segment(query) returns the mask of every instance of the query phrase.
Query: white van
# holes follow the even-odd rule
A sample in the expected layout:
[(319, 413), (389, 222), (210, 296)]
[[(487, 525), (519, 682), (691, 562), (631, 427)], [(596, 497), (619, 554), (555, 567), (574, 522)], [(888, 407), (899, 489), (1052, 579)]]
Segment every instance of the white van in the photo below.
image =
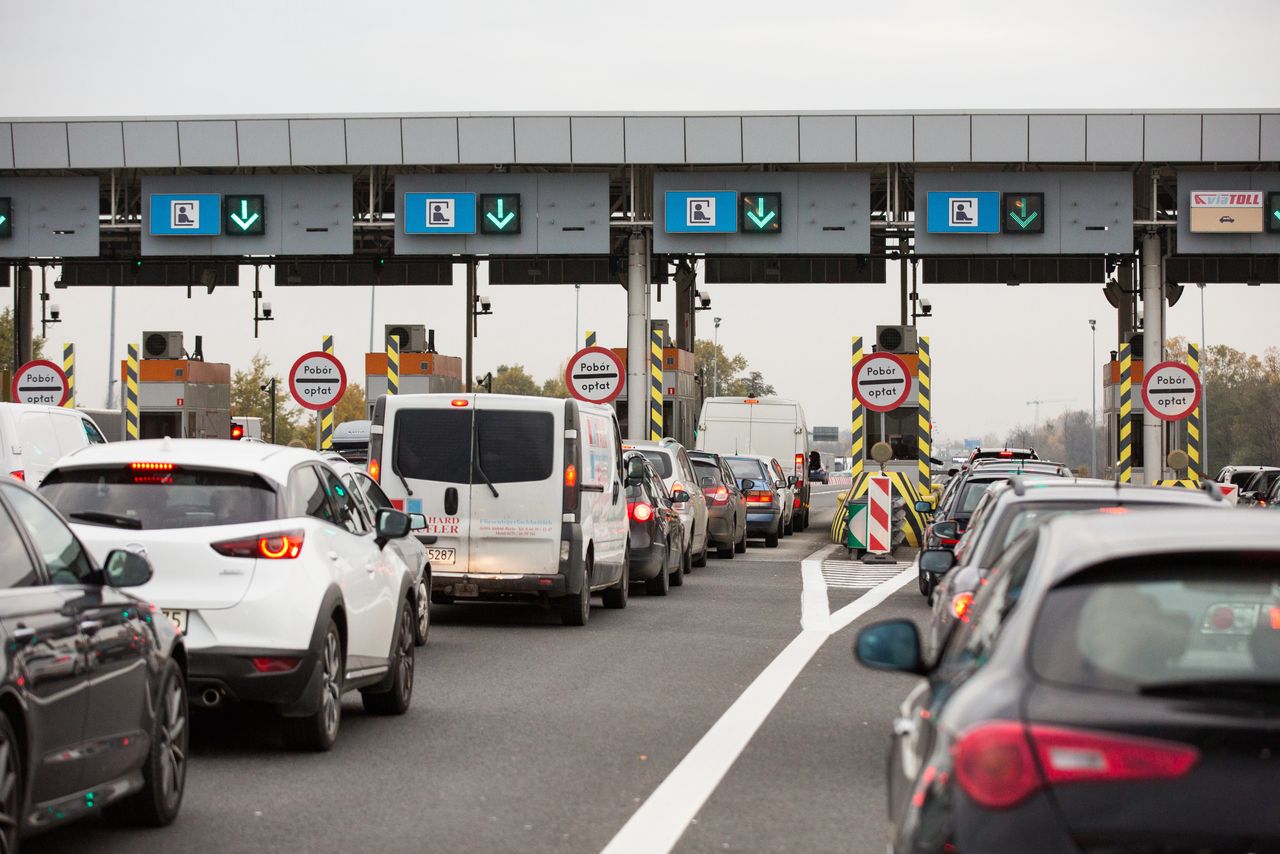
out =
[(106, 444), (106, 439), (91, 417), (75, 409), (33, 404), (0, 403), (0, 458), (3, 462), (3, 474), (28, 482), (34, 488), (38, 486), (59, 458), (91, 444)]
[(370, 432), (368, 469), (398, 509), (425, 515), (428, 525), (423, 534), (436, 536), (427, 553), (432, 567), (432, 600), (441, 604), (480, 599), (558, 600), (563, 624), (582, 625), (588, 620), (591, 592), (602, 591), (605, 607), (624, 608), (628, 597), (629, 527), (619, 426), (611, 407), (560, 399), (484, 394), (406, 394), (380, 397), (375, 404)]
[(803, 531), (809, 524), (810, 502), (810, 485), (807, 481), (807, 463), (809, 451), (809, 432), (803, 410), (797, 401), (774, 397), (746, 398), (721, 396), (705, 398), (699, 420), (697, 449), (728, 455), (764, 455), (776, 458), (781, 463), (789, 483), (794, 483), (796, 494), (792, 525), (796, 531)]

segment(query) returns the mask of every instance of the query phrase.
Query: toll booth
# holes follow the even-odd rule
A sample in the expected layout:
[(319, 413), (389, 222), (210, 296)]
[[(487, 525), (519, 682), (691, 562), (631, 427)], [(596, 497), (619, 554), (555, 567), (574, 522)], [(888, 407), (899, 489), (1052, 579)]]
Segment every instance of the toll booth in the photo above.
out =
[[(1102, 407), (1107, 439), (1105, 458), (1102, 462), (1101, 476), (1110, 479), (1117, 475), (1119, 451), (1120, 410), (1120, 393), (1121, 375), (1118, 354), (1112, 350), (1110, 361), (1102, 366)], [(1148, 483), (1143, 465), (1145, 408), (1142, 396), (1142, 386), (1145, 375), (1143, 359), (1133, 358), (1131, 365), (1131, 407), (1132, 483), (1143, 484)], [(1162, 422), (1162, 431), (1165, 453), (1174, 448), (1187, 449), (1186, 421)], [(1135, 335), (1136, 349), (1140, 350), (1141, 340)], [(1168, 472), (1157, 473), (1156, 478), (1164, 478)]]
[[(663, 351), (663, 436), (674, 438), (688, 449), (695, 446), (695, 431), (702, 400), (701, 387), (696, 378), (693, 353), (667, 346)], [(625, 380), (622, 391), (614, 403), (623, 437), (627, 438), (628, 389)], [(611, 348), (622, 362), (625, 372), (627, 361), (627, 348)], [(649, 396), (647, 387), (641, 398), (647, 407)]]
[[(206, 438), (229, 439), (231, 422), (231, 367), (225, 363), (212, 363), (190, 358), (148, 357), (149, 348), (144, 351), (139, 363), (139, 424), (140, 438)], [(121, 388), (127, 387), (127, 361), (121, 361)]]
[[(462, 358), (434, 353), (401, 352), (400, 364), (399, 394), (437, 393), (456, 393), (462, 391)], [(372, 418), (373, 407), (379, 397), (387, 392), (387, 380), (386, 376), (387, 358), (385, 352), (365, 354), (365, 387), (368, 417)]]

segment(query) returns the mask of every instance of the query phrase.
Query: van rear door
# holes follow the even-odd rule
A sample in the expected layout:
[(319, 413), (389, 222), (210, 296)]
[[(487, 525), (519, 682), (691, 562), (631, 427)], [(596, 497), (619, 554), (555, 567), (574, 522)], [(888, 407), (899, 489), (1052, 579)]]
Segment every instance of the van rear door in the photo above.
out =
[(425, 533), (438, 537), (432, 548), (431, 566), (443, 572), (466, 572), (469, 554), (469, 528), (471, 517), (471, 473), (473, 445), (474, 395), (416, 400), (413, 405), (404, 407), (390, 406), (391, 448), (386, 454), (380, 481), (395, 505), (407, 512), (424, 514), (427, 522)]
[[(548, 407), (548, 401), (537, 398), (492, 397), (476, 396), (473, 466), (470, 501), (469, 572), (484, 574), (556, 574), (559, 570), (563, 484), (563, 423)], [(554, 402), (563, 412), (563, 402)]]

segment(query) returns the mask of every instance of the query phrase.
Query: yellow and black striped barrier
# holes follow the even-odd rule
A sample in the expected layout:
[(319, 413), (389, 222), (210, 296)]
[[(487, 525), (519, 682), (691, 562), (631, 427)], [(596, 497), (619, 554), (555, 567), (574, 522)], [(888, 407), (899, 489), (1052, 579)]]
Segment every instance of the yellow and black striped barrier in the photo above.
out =
[[(1201, 476), (1208, 477), (1208, 472), (1204, 472), (1202, 460), (1203, 452), (1202, 426), (1201, 419), (1201, 404), (1198, 403), (1189, 415), (1186, 426), (1187, 434), (1187, 452), (1189, 463), (1187, 470), (1188, 477), (1194, 481), (1198, 481)], [(1195, 343), (1189, 343), (1187, 355), (1188, 366), (1197, 376), (1201, 375), (1199, 346)], [(1203, 400), (1203, 387), (1201, 394)]]
[(67, 398), (63, 405), (67, 408), (74, 408), (76, 404), (75, 367), (75, 349), (73, 343), (63, 343), (63, 371), (66, 377), (67, 387)]
[(125, 435), (125, 440), (140, 440), (139, 389), (139, 345), (130, 343), (127, 347), (124, 417)]
[(595, 330), (588, 330), (585, 334), (585, 347), (591, 347), (596, 346), (597, 336)]
[[(328, 407), (321, 410), (319, 414), (320, 428), (320, 450), (324, 451), (331, 450), (333, 445), (334, 407)], [(325, 335), (322, 340), (322, 350), (327, 354), (334, 355), (334, 339), (332, 335)]]
[[(855, 394), (851, 393), (852, 400), (851, 409), (851, 460), (849, 472), (852, 478), (853, 483), (857, 483), (864, 470), (864, 441), (865, 409)], [(861, 336), (854, 336), (852, 340), (851, 371), (851, 391), (854, 387), (852, 380), (852, 373), (863, 356), (863, 345)]]
[(1132, 479), (1132, 456), (1133, 448), (1132, 425), (1132, 359), (1131, 344), (1123, 343), (1120, 349), (1120, 400), (1119, 423), (1119, 453), (1118, 468), (1119, 480), (1123, 483), (1130, 483)]
[[(892, 481), (896, 495), (900, 496), (905, 502), (906, 544), (915, 547), (921, 547), (924, 540), (924, 530), (926, 523), (924, 515), (915, 509), (915, 503), (922, 498), (922, 494), (917, 490), (915, 478), (904, 472), (890, 471), (885, 473)], [(846, 515), (847, 504), (850, 500), (863, 497), (867, 493), (869, 473), (864, 472), (854, 477), (850, 490), (839, 498), (830, 531), (832, 542), (844, 544), (847, 524)]]
[(663, 438), (664, 421), (663, 416), (663, 354), (664, 338), (663, 331), (659, 328), (651, 328), (650, 365), (651, 393), (650, 408), (650, 439), (657, 442)]
[(929, 337), (925, 336), (919, 339), (917, 376), (918, 386), (918, 488), (921, 494), (927, 492), (931, 487), (931, 361)]
[(1153, 485), (1157, 486), (1168, 487), (1192, 489), (1200, 489), (1200, 482), (1196, 479), (1188, 478), (1178, 479), (1156, 480)]
[(388, 335), (386, 341), (387, 367), (386, 365), (387, 395), (393, 395), (398, 394), (400, 371), (400, 361), (401, 343), (398, 336)]

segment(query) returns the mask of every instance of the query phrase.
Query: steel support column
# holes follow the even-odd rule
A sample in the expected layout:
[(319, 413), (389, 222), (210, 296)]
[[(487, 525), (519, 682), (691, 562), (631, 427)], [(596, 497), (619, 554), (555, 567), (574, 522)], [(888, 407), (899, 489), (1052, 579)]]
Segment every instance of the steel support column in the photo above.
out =
[(33, 326), (32, 315), (33, 293), (33, 280), (31, 267), (23, 265), (18, 267), (14, 295), (13, 317), (14, 367), (15, 374), (19, 367), (32, 359), (32, 346)]
[(466, 272), (467, 294), (466, 300), (465, 355), (465, 362), (463, 367), (464, 381), (464, 388), (467, 393), (472, 392), (475, 369), (473, 363), (473, 352), (476, 323), (477, 271), (478, 262), (474, 259), (466, 261)]
[(648, 436), (649, 362), (649, 291), (645, 233), (636, 229), (628, 241), (627, 289), (627, 379), (626, 383), (628, 406), (626, 430), (629, 438), (638, 440)]
[[(1150, 231), (1143, 238), (1141, 248), (1141, 279), (1143, 310), (1143, 364), (1144, 375), (1162, 360), (1164, 334), (1163, 309), (1164, 304), (1161, 247), (1161, 239), (1158, 233)], [(1148, 485), (1163, 478), (1164, 453), (1163, 448), (1163, 422), (1148, 413), (1143, 418), (1143, 454), (1144, 480)]]

